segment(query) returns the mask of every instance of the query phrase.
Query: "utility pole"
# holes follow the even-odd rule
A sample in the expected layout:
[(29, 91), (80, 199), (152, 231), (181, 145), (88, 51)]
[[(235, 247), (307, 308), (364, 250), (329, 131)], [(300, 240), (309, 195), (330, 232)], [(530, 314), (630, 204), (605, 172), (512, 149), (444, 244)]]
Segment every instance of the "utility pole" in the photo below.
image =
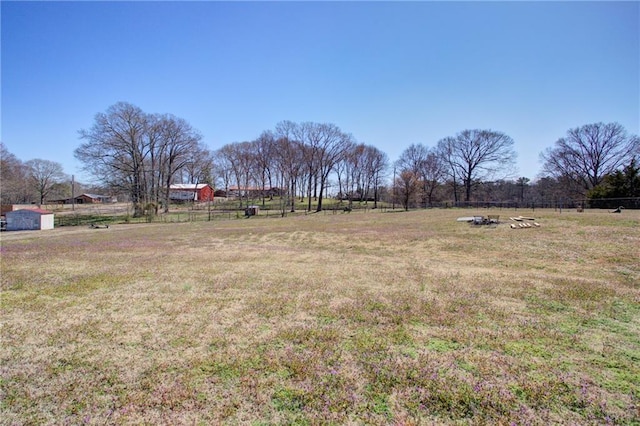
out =
[[(214, 194), (209, 194), (208, 197), (208, 221), (211, 221), (211, 203), (213, 195)], [(212, 190), (213, 192), (213, 189)]]
[(396, 166), (394, 165), (393, 173), (392, 190), (392, 209), (395, 210), (395, 204), (396, 192), (395, 188), (396, 170)]
[(72, 207), (72, 211), (75, 211), (75, 182), (74, 175), (72, 175), (71, 184), (71, 191)]

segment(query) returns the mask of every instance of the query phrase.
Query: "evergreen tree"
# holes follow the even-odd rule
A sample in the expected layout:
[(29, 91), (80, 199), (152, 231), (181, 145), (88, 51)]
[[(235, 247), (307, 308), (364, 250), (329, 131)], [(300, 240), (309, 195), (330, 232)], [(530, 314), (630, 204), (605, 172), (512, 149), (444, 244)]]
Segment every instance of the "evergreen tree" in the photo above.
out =
[(629, 198), (636, 198), (640, 197), (640, 166), (636, 164), (636, 160), (634, 157), (630, 163), (621, 170), (618, 170), (613, 173), (606, 175), (602, 183), (593, 188), (588, 194), (592, 207), (603, 208), (614, 208), (622, 205), (627, 208), (635, 208), (640, 207), (640, 202), (637, 200), (622, 200)]

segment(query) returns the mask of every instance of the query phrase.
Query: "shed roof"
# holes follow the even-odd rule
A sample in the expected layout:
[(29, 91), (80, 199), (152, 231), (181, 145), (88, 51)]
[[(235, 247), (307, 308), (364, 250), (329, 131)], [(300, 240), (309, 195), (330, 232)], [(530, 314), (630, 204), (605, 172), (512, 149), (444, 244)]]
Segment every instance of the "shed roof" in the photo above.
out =
[(45, 215), (54, 214), (53, 212), (47, 210), (41, 209), (18, 209), (20, 210), (16, 210), (9, 212), (5, 213), (8, 214), (20, 212), (31, 212), (36, 213), (41, 215)]

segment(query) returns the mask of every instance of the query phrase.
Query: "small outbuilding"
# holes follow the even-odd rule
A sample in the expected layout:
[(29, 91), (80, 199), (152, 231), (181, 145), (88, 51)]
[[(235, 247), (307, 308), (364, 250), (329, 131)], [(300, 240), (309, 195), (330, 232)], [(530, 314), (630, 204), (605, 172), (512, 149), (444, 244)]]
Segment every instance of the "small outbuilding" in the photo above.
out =
[(248, 216), (253, 216), (258, 215), (259, 211), (259, 206), (255, 205), (251, 205), (253, 206), (248, 206), (245, 210), (245, 216), (250, 217)]
[(22, 209), (5, 213), (6, 221), (6, 231), (32, 230), (45, 230), (54, 228), (54, 214), (50, 211), (39, 209)]

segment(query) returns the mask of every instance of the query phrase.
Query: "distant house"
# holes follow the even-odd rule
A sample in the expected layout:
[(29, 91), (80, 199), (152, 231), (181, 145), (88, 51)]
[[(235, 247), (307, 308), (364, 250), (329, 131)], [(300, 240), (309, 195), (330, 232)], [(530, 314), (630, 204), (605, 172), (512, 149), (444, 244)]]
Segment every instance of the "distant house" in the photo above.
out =
[(6, 231), (32, 230), (39, 230), (54, 229), (54, 214), (50, 211), (39, 209), (22, 209), (7, 212), (5, 213), (6, 221)]
[(171, 201), (197, 201), (202, 202), (209, 201), (213, 201), (214, 197), (214, 189), (208, 184), (204, 183), (202, 184), (176, 184), (170, 185), (170, 190), (169, 197)]
[(230, 186), (225, 196), (232, 197), (259, 197), (274, 196), (281, 195), (281, 190), (276, 187), (265, 186), (265, 188), (248, 186), (244, 187), (234, 186)]
[(84, 193), (80, 195), (72, 198), (52, 200), (49, 200), (48, 203), (53, 204), (90, 204), (109, 203), (113, 203), (117, 202), (117, 197), (113, 196), (109, 196), (94, 194)]
[(76, 196), (74, 200), (76, 204), (84, 204), (105, 203), (109, 203), (117, 201), (115, 198), (116, 197), (95, 194), (83, 193), (82, 195)]

